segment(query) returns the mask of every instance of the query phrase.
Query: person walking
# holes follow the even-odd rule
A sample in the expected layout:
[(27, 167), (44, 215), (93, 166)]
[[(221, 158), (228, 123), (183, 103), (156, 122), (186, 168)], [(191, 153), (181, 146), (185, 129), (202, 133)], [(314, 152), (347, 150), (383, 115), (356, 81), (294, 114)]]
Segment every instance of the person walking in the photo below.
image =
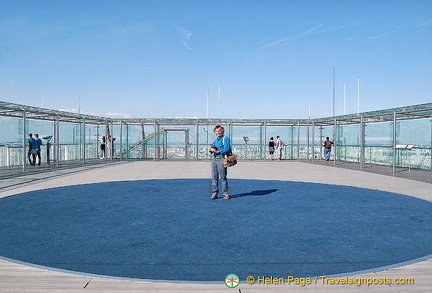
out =
[(38, 134), (34, 134), (35, 137), (36, 147), (38, 162), (38, 166), (42, 165), (41, 164), (41, 146), (43, 143), (41, 139), (40, 140)]
[(29, 133), (28, 136), (27, 142), (28, 152), (27, 156), (30, 164), (31, 166), (35, 166), (37, 150), (36, 152), (36, 141), (33, 137), (32, 133)]
[(218, 124), (214, 129), (214, 131), (217, 137), (214, 142), (210, 149), (210, 153), (212, 153), (214, 157), (212, 161), (212, 190), (211, 199), (217, 199), (219, 190), (219, 177), (222, 184), (223, 198), (227, 200), (231, 198), (228, 192), (228, 188), (227, 169), (224, 165), (224, 157), (231, 155), (231, 148), (230, 139), (224, 135), (224, 128)]
[(331, 150), (332, 144), (334, 144), (333, 140), (330, 140), (329, 137), (326, 137), (326, 140), (323, 145), (324, 147), (324, 156), (327, 162), (328, 161), (329, 161), (331, 154)]
[(274, 156), (275, 146), (274, 138), (272, 137), (271, 137), (268, 143), (269, 151), (269, 156), (270, 160), (273, 160)]
[(283, 147), (283, 143), (280, 137), (281, 136), (277, 136), (276, 145), (277, 152), (279, 157), (278, 159), (281, 160), (282, 158)]

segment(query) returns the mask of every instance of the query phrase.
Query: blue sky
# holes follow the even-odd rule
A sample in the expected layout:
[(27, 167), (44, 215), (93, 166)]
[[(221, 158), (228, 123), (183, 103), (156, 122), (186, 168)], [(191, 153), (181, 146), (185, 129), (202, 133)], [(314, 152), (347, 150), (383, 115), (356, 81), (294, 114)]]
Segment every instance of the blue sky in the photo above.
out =
[(432, 102), (432, 0), (318, 1), (263, 1), (187, 1), (166, 0), (126, 1), (33, 1), (0, 0), (0, 100), (54, 109), (77, 109), (80, 96), (80, 112), (121, 117), (207, 117), (206, 91), (209, 86), (209, 118), (218, 118), (218, 86), (221, 86), (220, 118), (307, 118), (310, 104), (311, 118), (332, 116), (332, 66), (335, 66), (336, 115), (344, 114), (344, 81), (346, 85), (346, 114), (357, 112), (357, 82), (360, 78), (360, 112)]

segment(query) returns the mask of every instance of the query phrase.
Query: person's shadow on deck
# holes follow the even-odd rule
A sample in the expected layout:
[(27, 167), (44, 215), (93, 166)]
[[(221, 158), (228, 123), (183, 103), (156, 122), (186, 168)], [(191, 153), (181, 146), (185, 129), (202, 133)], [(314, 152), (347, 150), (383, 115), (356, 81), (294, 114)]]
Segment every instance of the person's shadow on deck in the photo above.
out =
[(257, 190), (249, 192), (237, 194), (231, 195), (231, 198), (237, 198), (247, 196), (263, 196), (268, 195), (277, 191), (279, 190), (277, 189), (268, 189), (266, 190)]

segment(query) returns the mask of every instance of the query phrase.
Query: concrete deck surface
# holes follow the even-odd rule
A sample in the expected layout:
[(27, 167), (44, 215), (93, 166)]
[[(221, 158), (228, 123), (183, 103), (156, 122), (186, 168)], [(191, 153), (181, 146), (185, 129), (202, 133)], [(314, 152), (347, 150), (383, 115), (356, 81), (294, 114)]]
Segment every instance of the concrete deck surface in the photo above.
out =
[[(359, 275), (354, 277), (373, 278), (414, 278), (414, 284), (406, 285), (332, 285), (319, 282), (304, 287), (292, 284), (276, 285), (250, 285), (244, 282), (234, 289), (228, 288), (223, 282), (215, 284), (169, 282), (153, 282), (138, 280), (123, 280), (90, 275), (61, 272), (13, 262), (4, 259), (0, 261), (0, 292), (172, 292), (265, 292), (269, 291), (316, 292), (348, 292), (361, 290), (371, 292), (432, 292), (432, 258), (427, 260), (382, 271)], [(229, 178), (265, 180), (280, 180), (332, 184), (373, 189), (403, 194), (432, 202), (432, 185), (429, 180), (432, 176), (430, 172), (418, 171), (400, 171), (395, 175), (391, 175), (391, 168), (374, 168), (378, 171), (362, 171), (356, 170), (354, 165), (335, 167), (327, 162), (306, 163), (293, 161), (241, 162), (236, 166), (229, 169)], [(7, 176), (14, 171), (5, 171), (1, 173), (3, 185), (0, 186), (0, 197), (4, 197), (30, 191), (79, 184), (133, 180), (210, 178), (210, 163), (203, 161), (198, 162), (182, 161), (140, 161), (138, 162), (115, 162), (106, 165), (72, 166), (68, 169), (50, 169), (43, 172), (30, 171), (26, 176)], [(402, 177), (413, 177), (421, 180), (406, 179)]]

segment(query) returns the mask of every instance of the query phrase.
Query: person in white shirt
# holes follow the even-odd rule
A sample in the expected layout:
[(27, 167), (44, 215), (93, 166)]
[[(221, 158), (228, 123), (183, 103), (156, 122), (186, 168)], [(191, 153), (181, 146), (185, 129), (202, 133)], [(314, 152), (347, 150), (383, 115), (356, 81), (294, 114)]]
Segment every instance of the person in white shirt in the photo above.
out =
[(282, 158), (283, 143), (280, 137), (281, 136), (277, 136), (276, 145), (277, 152), (279, 155), (279, 160), (283, 159)]

